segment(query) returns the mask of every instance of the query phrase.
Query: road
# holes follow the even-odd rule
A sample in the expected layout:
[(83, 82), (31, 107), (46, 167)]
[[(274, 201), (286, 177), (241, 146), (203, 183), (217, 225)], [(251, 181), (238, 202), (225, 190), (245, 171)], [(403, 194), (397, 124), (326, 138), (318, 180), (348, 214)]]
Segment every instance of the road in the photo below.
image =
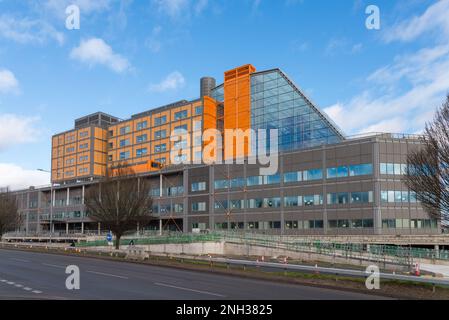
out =
[[(208, 299), (221, 300), (231, 299), (242, 300), (258, 299), (267, 300), (275, 300), (280, 299), (293, 300), (311, 299), (315, 300), (340, 299), (377, 299), (382, 298), (364, 294), (292, 284), (288, 284), (209, 273), (154, 266), (81, 257), (9, 250), (0, 249), (0, 299), (78, 299), (97, 300), (101, 299), (196, 300), (204, 300)], [(68, 265), (77, 265), (80, 270), (80, 290), (69, 290), (64, 286), (68, 275), (64, 272)]]

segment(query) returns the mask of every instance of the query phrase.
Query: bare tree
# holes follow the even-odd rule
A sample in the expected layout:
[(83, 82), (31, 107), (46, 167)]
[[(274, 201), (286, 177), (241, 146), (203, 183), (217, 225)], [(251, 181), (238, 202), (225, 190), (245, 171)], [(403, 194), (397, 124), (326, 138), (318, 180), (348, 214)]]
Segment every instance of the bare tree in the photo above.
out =
[(152, 198), (150, 194), (150, 186), (148, 180), (137, 176), (134, 171), (128, 168), (119, 168), (115, 170), (113, 175), (107, 177), (86, 189), (85, 202), (86, 207), (90, 213), (90, 217), (112, 232), (115, 237), (115, 248), (119, 250), (120, 240), (124, 233), (131, 230), (135, 230), (138, 224), (143, 225), (149, 222), (152, 217), (151, 211), (152, 203)]
[(4, 233), (12, 231), (21, 225), (21, 221), (20, 215), (18, 209), (17, 198), (15, 194), (11, 192), (8, 188), (0, 191), (0, 242)]
[(432, 121), (426, 124), (424, 135), (421, 139), (422, 146), (414, 151), (410, 152), (407, 159), (407, 171), (403, 179), (408, 188), (416, 193), (417, 200), (421, 202), (425, 210), (434, 218), (444, 223), (448, 221), (449, 217), (449, 94), (440, 109), (438, 109)]

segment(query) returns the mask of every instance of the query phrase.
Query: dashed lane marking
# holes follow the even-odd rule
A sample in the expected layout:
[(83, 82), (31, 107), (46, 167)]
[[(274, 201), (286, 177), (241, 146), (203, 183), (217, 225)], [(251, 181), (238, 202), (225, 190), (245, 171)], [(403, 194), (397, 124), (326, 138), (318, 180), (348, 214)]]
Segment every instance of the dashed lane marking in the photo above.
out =
[(12, 286), (23, 289), (23, 290), (27, 291), (31, 291), (33, 293), (37, 294), (41, 294), (42, 292), (43, 291), (37, 290), (35, 290), (29, 287), (27, 287), (21, 284), (13, 282), (14, 281), (9, 281), (5, 279), (1, 279), (0, 282), (5, 283)]

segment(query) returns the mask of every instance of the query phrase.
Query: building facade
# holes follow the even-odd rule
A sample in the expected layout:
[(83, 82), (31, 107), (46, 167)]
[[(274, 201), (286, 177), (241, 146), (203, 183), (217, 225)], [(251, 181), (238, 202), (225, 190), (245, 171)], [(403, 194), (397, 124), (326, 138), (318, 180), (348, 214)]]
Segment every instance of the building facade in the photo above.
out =
[[(85, 188), (122, 166), (130, 167), (143, 178), (150, 181), (152, 188), (154, 221), (142, 229), (166, 229), (188, 232), (195, 230), (246, 230), (278, 234), (433, 234), (441, 232), (439, 223), (429, 217), (411, 192), (402, 184), (401, 177), (405, 171), (407, 153), (420, 146), (419, 137), (384, 133), (353, 138), (345, 136), (337, 126), (309, 100), (284, 72), (278, 69), (257, 72), (253, 66), (247, 65), (224, 72), (224, 83), (216, 87), (212, 77), (203, 78), (201, 84), (201, 98), (191, 101), (182, 101), (134, 115), (126, 121), (103, 113), (97, 113), (76, 120), (74, 129), (52, 137), (52, 186), (19, 191), (20, 209), (24, 218), (23, 231), (30, 233), (52, 230), (63, 232), (97, 232), (102, 226), (91, 221), (83, 205)], [(205, 164), (198, 160), (205, 159), (204, 148), (209, 142), (201, 134), (209, 128), (222, 133), (225, 129), (258, 130), (278, 129), (279, 163), (277, 173), (270, 175), (260, 175), (260, 165), (251, 163), (247, 158), (240, 164)], [(226, 158), (243, 159), (251, 155), (252, 139), (259, 139), (252, 136), (248, 139), (224, 141), (222, 148), (206, 157), (216, 158), (219, 152)], [(186, 140), (172, 141), (171, 136), (178, 131), (185, 132)], [(175, 163), (169, 155), (176, 150)], [(193, 160), (197, 164), (184, 164)]]

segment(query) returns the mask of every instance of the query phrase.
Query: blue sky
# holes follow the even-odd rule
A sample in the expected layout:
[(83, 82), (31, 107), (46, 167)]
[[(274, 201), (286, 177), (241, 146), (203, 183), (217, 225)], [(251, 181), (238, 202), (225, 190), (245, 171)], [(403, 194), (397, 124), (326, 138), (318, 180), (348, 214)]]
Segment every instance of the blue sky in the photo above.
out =
[[(121, 118), (177, 100), (197, 98), (199, 94), (199, 78), (206, 75), (216, 77), (218, 82), (222, 81), (224, 71), (239, 65), (251, 63), (259, 70), (278, 67), (284, 70), (309, 96), (321, 109), (326, 111), (348, 135), (376, 131), (416, 133), (422, 130), (425, 122), (430, 120), (436, 107), (440, 105), (449, 89), (449, 0), (369, 1), (355, 0), (97, 0), (0, 0), (0, 186), (11, 185), (15, 187), (48, 183), (48, 175), (36, 172), (36, 168), (50, 169), (51, 135), (72, 128), (74, 118), (100, 110)], [(369, 30), (365, 27), (366, 7), (371, 4), (379, 6), (381, 22), (380, 30)], [(80, 10), (80, 30), (69, 30), (65, 28), (66, 6), (76, 4)]]

